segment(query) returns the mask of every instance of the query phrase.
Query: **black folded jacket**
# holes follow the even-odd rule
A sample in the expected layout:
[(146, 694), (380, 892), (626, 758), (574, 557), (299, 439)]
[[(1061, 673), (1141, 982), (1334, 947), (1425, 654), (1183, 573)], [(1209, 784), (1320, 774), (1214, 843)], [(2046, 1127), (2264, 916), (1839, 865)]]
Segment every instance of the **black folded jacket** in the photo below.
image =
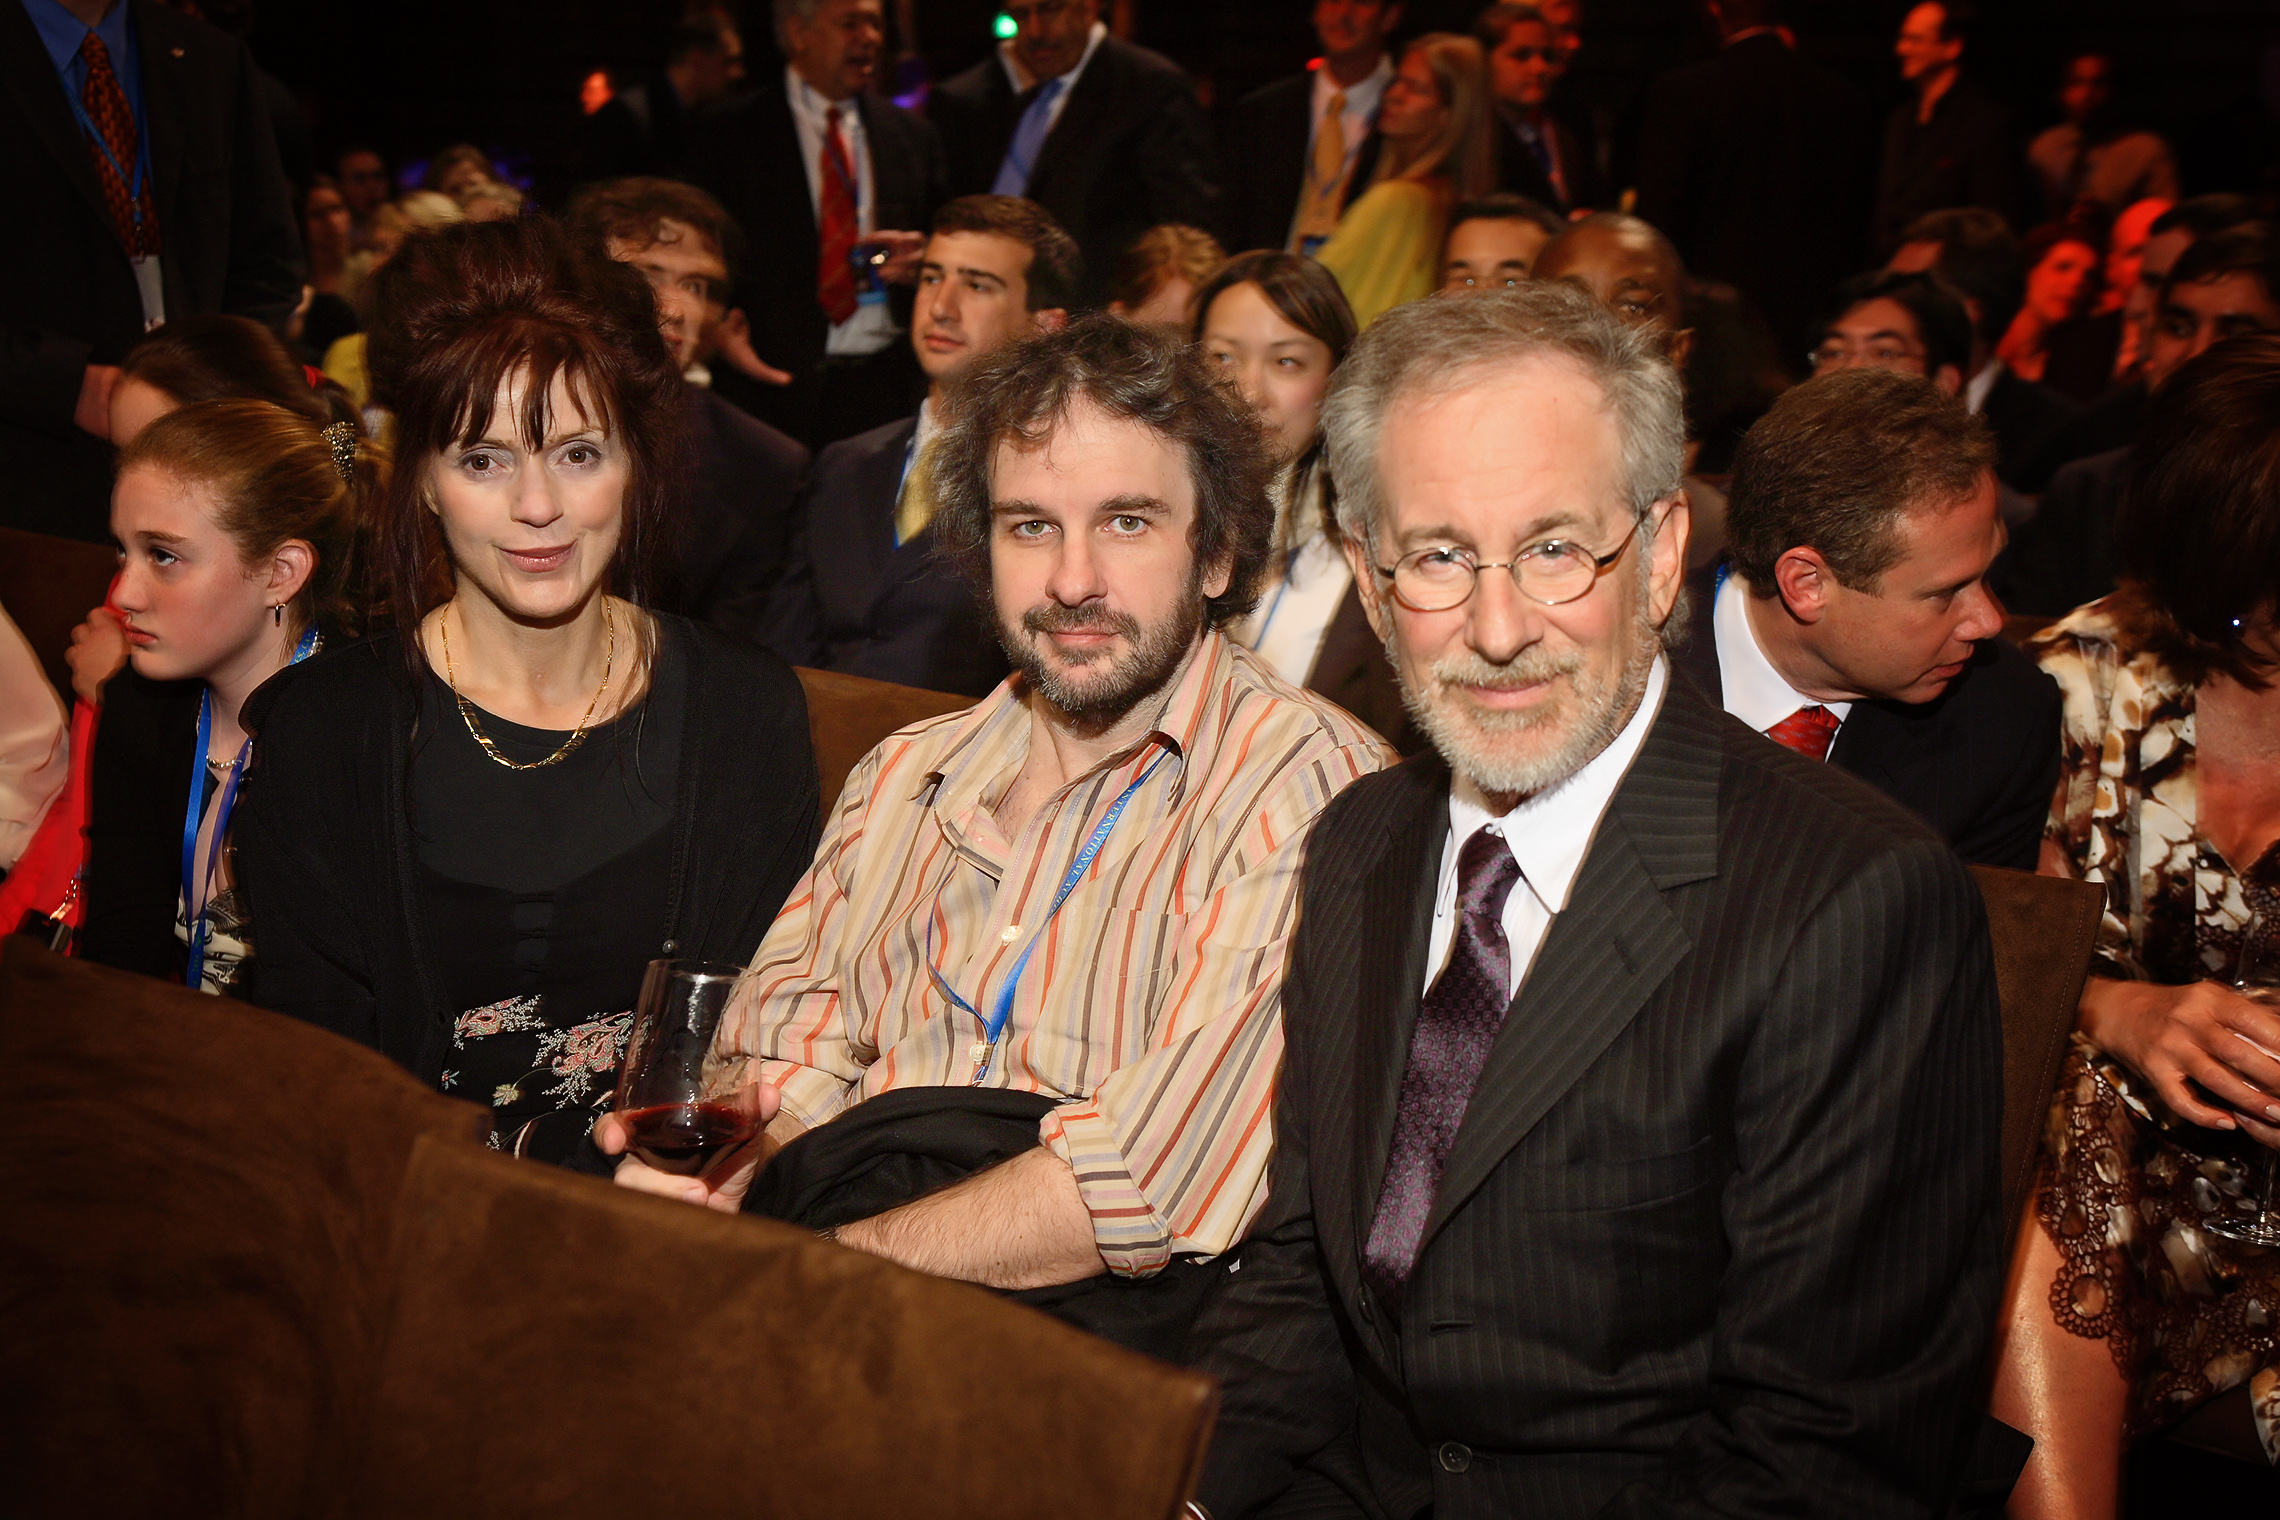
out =
[[(864, 1101), (785, 1146), (756, 1177), (742, 1209), (817, 1230), (865, 1219), (958, 1182), (1038, 1146), (1038, 1123), (1056, 1101), (1038, 1093), (959, 1087), (917, 1087), (896, 1090)], [(1103, 1274), (1065, 1285), (1002, 1294), (1111, 1341), (1167, 1361), (1179, 1361), (1190, 1325), (1213, 1273), (1205, 1258), (1182, 1257), (1148, 1278)]]

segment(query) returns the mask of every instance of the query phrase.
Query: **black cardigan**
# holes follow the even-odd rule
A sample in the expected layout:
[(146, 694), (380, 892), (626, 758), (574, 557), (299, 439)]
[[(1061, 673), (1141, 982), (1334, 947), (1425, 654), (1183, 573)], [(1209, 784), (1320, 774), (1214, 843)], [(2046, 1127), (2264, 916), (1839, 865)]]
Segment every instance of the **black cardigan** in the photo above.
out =
[[(255, 1000), (382, 1051), (431, 1084), (439, 1080), (456, 1013), (441, 991), (418, 881), (406, 793), (414, 721), (458, 721), (454, 713), (418, 712), (400, 641), (392, 632), (311, 659), (266, 684), (247, 705), (245, 725), (257, 735), (253, 770), (244, 780), (234, 828), (239, 876), (257, 936)], [(657, 920), (658, 955), (746, 962), (812, 857), (818, 836), (819, 790), (802, 689), (788, 665), (679, 617), (659, 616), (660, 634), (686, 649), (688, 704), (673, 814), (672, 888)]]

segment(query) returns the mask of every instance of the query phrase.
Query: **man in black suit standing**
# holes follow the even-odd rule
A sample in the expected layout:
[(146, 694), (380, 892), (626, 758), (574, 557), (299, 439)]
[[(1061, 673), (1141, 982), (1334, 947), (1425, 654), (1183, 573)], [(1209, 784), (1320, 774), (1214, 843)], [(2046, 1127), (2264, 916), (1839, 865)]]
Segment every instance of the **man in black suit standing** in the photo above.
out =
[(788, 436), (717, 396), (698, 359), (725, 315), (726, 294), (745, 255), (741, 231), (714, 198), (693, 186), (659, 178), (633, 177), (586, 187), (567, 208), (566, 220), (579, 234), (642, 273), (657, 296), (661, 331), (684, 377), (688, 451), (671, 532), (676, 583), (665, 607), (747, 640), (758, 640), (769, 593), (782, 572), (792, 504), (806, 474), (810, 452)]
[(1655, 346), (1577, 291), (1540, 283), (1493, 299), (1420, 301), (1379, 319), (1342, 366), (1324, 417), (1349, 553), (1434, 751), (1348, 788), (1313, 827), (1287, 981), (1271, 1197), (1197, 1328), (1196, 1359), (1225, 1385), (1200, 1500), (1220, 1520), (1260, 1512), (1416, 1517), (1938, 1513), (1965, 1457), (2003, 1263), (1997, 1166), (2001, 1038), (1985, 913), (1965, 868), (1932, 832), (1858, 780), (1770, 745), (1670, 675), (1660, 635), (1679, 598), (1686, 550), (1679, 381)]
[(1237, 102), (1227, 120), (1231, 141), (1244, 145), (1227, 163), (1228, 194), (1224, 220), (1232, 249), (1287, 248), (1308, 253), (1333, 231), (1350, 187), (1365, 180), (1376, 153), (1374, 126), (1378, 102), (1394, 73), (1386, 42), (1403, 21), (1399, 0), (1316, 0), (1311, 21), (1322, 53), (1307, 71), (1265, 85)]
[(1636, 212), (1671, 237), (1694, 275), (1735, 285), (1767, 319), (1787, 352), (1801, 353), (1807, 330), (1828, 290), (1864, 261), (1874, 129), (1867, 100), (1848, 83), (1799, 57), (1786, 36), (1779, 0), (1704, 0), (1724, 39), (1720, 53), (1661, 78), (1651, 90), (1638, 148)]
[(771, 596), (762, 642), (788, 662), (929, 689), (984, 697), (1009, 668), (984, 612), (957, 571), (937, 554), (920, 455), (939, 429), (940, 397), (951, 379), (976, 360), (1018, 339), (1064, 326), (1081, 276), (1081, 259), (1071, 237), (1033, 202), (1003, 196), (968, 196), (952, 201), (936, 216), (921, 267), (910, 341), (930, 386), (917, 414), (825, 448), (795, 506), (785, 573)]
[(2055, 685), (2001, 634), (2003, 611), (1985, 581), (2004, 540), (1991, 434), (1952, 394), (1920, 376), (1866, 367), (1834, 370), (1784, 394), (1737, 449), (1727, 515), (1728, 559), (1696, 583), (1680, 668), (1731, 715), (1813, 760), (1850, 772), (1912, 810), (1970, 862), (2033, 870), (2058, 771), (2060, 699)]
[[(946, 194), (941, 141), (930, 125), (870, 91), (885, 39), (882, 0), (776, 0), (775, 17), (787, 67), (700, 116), (691, 133), (692, 178), (718, 198), (752, 242), (741, 310), (748, 315), (750, 348), (760, 361), (790, 376), (779, 388), (723, 373), (731, 400), (814, 449), (904, 415), (921, 385), (902, 339), (921, 233)], [(886, 261), (860, 276), (851, 262), (860, 246)]]
[(143, 332), (171, 317), (220, 312), (250, 316), (282, 331), (302, 292), (298, 221), (256, 67), (239, 42), (149, 0), (20, 0), (0, 6), (0, 143), (8, 147), (10, 235), (0, 239), (0, 447), (10, 471), (0, 525), (107, 543), (111, 461), (107, 438), (108, 397), (122, 352)]
[(1110, 36), (1098, 18), (1099, 0), (1008, 0), (1003, 9), (1017, 30), (992, 56), (935, 89), (928, 107), (946, 145), (952, 193), (1022, 196), (1043, 206), (1078, 242), (1088, 271), (1087, 304), (1100, 304), (1118, 255), (1151, 225), (1179, 223), (1211, 230), (1219, 224), (1219, 197), (1207, 122), (1191, 81), (1167, 58)]
[(1970, 17), (1965, 0), (1925, 0), (1907, 12), (1894, 48), (1910, 96), (1892, 109), (1884, 130), (1874, 232), (1879, 253), (1891, 251), (1912, 222), (1933, 211), (1975, 206), (2010, 218), (2015, 209), (2016, 165), (2020, 155), (2005, 110), (1992, 94), (1961, 73)]

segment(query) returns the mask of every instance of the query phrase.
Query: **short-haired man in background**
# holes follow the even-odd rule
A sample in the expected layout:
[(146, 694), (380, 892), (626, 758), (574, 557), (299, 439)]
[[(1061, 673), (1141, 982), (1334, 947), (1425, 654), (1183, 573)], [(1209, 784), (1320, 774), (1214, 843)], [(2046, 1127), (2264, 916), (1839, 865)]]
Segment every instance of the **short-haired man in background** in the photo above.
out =
[[(876, 748), (851, 774), (811, 868), (753, 957), (715, 1047), (729, 1068), (782, 1097), (767, 1143), (791, 1142), (761, 1170), (749, 1202), (911, 1268), (1005, 1289), (1054, 1290), (1056, 1311), (1161, 1356), (1179, 1355), (1189, 1306), (1212, 1273), (1194, 1262), (1232, 1248), (1264, 1198), (1283, 968), (1307, 826), (1338, 791), (1389, 758), (1380, 740), (1342, 710), (1287, 685), (1218, 630), (1253, 601), (1272, 530), (1264, 443), (1244, 403), (1177, 337), (1102, 315), (1019, 344), (962, 377), (949, 422), (928, 457), (944, 553), (989, 601), (991, 627), (1018, 671), (975, 708), (905, 729)], [(976, 1174), (918, 1198), (867, 1183), (866, 1164), (917, 1149), (944, 1163), (952, 1142), (979, 1129), (990, 1138), (952, 1163)], [(750, 1171), (715, 1191), (625, 1162), (622, 1182), (733, 1208)]]
[(1729, 494), (1728, 563), (1698, 578), (1680, 665), (1706, 693), (1746, 724), (1799, 752), (1852, 773), (1916, 813), (1969, 861), (2032, 870), (2057, 773), (2059, 701), (2055, 686), (2000, 634), (2004, 613), (1985, 580), (2004, 542), (1991, 436), (1955, 397), (1918, 376), (1867, 367), (1826, 374), (1786, 393), (1741, 441)]
[(1483, 291), (1513, 288), (1529, 279), (1544, 247), (1564, 230), (1565, 223), (1549, 209), (1520, 195), (1503, 192), (1458, 203), (1452, 210), (1441, 257), (1443, 291)]
[(1832, 312), (1807, 360), (1815, 376), (1855, 368), (1882, 369), (1929, 379), (1944, 395), (1960, 395), (1971, 358), (1972, 336), (1968, 308), (1960, 292), (1933, 274), (1873, 272), (1854, 278), (1837, 289)]
[(1335, 379), (1324, 420), (1349, 556), (1434, 752), (1348, 788), (1312, 830), (1290, 964), (1272, 1196), (1195, 1331), (1198, 1360), (1225, 1388), (1200, 1498), (1222, 1520), (1261, 1511), (1579, 1520), (1611, 1514), (1935, 1514), (1956, 1485), (2004, 1263), (1997, 1166), (2001, 1039), (1984, 911), (1968, 873), (1932, 833), (1856, 779), (1768, 745), (1669, 674), (1660, 636), (1680, 597), (1686, 539), (1679, 383), (1660, 352), (1575, 291), (1541, 283), (1489, 300), (1434, 299), (1394, 309), (1365, 333)]
[(692, 116), (703, 108), (726, 99), (746, 78), (742, 37), (730, 18), (717, 9), (693, 13), (669, 31), (663, 69), (618, 89), (604, 105), (582, 118), (579, 133), (579, 159), (583, 175), (590, 179), (642, 176), (683, 177), (688, 171)]
[(981, 697), (995, 687), (1007, 669), (963, 581), (936, 556), (931, 504), (917, 460), (940, 426), (944, 388), (967, 367), (1011, 342), (1062, 326), (1074, 301), (1081, 261), (1073, 241), (1041, 207), (1010, 196), (970, 196), (951, 201), (938, 213), (924, 253), (909, 339), (929, 388), (918, 413), (823, 449), (793, 512), (785, 572), (772, 597), (761, 641), (789, 662), (928, 689)]
[(1473, 30), (1485, 53), (1493, 105), (1498, 187), (1565, 214), (1605, 203), (1594, 151), (1582, 132), (1551, 110), (1551, 95), (1566, 67), (1567, 52), (1551, 19), (1538, 6), (1515, 0), (1503, 0), (1482, 11)]
[[(690, 465), (683, 479), (671, 537), (677, 584), (670, 608), (748, 640), (758, 638), (771, 589), (782, 574), (792, 503), (808, 470), (809, 452), (796, 441), (724, 400), (706, 383), (684, 379)], [(716, 200), (696, 187), (665, 179), (634, 177), (587, 187), (566, 210), (568, 224), (613, 257), (640, 270), (657, 296), (662, 333), (685, 377), (702, 373), (697, 363), (722, 319), (744, 246), (741, 231)]]

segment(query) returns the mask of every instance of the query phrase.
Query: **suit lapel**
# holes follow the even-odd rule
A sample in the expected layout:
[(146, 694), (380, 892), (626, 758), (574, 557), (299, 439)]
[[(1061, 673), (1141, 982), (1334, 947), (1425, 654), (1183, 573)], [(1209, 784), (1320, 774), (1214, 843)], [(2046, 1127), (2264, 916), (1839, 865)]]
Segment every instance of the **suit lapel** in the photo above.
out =
[(1449, 771), (1438, 755), (1428, 752), (1395, 771), (1411, 784), (1375, 824), (1386, 841), (1384, 849), (1353, 889), (1362, 896), (1359, 972), (1354, 999), (1356, 1068), (1352, 1079), (1355, 1195), (1361, 1202), (1350, 1247), (1357, 1252), (1383, 1185), (1399, 1091), (1423, 986), (1440, 865), (1448, 833)]
[(105, 229), (111, 229), (111, 241), (125, 253), (90, 157), (90, 150), (78, 127), (60, 77), (55, 72), (35, 27), (20, 5), (0, 6), (0, 26), (8, 34), (0, 37), (0, 75), (25, 118)]
[(1668, 888), (1716, 875), (1719, 774), (1724, 753), (1717, 712), (1683, 682), (1673, 681), (1646, 741), (1603, 818), (1564, 910), (1556, 916), (1491, 1049), (1447, 1162), (1425, 1233), (1426, 1242), (1597, 1060), (1691, 948), (1691, 940), (1663, 895)]
[(1038, 189), (1047, 185), (1066, 159), (1086, 157), (1098, 151), (1111, 124), (1109, 117), (1110, 98), (1115, 92), (1115, 39), (1104, 37), (1067, 98), (1028, 178), (1033, 200)]
[[(147, 137), (153, 162), (150, 167), (159, 233), (162, 240), (174, 222), (188, 132), (184, 126), (185, 106), (180, 72), (190, 60), (167, 42), (167, 18), (152, 19), (160, 8), (149, 0), (135, 0), (133, 20), (136, 27), (145, 109), (149, 117)], [(203, 39), (192, 37), (189, 42), (202, 43)]]

